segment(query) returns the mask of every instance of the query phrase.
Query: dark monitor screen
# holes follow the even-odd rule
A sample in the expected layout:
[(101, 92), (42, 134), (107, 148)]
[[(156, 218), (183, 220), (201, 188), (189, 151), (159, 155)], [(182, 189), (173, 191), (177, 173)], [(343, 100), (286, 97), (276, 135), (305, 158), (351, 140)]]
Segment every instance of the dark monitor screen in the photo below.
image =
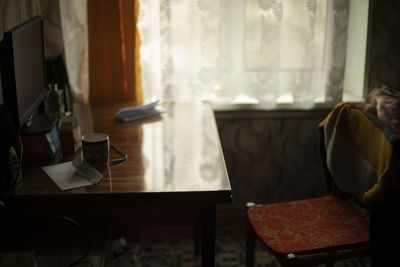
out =
[(35, 114), (39, 105), (47, 95), (47, 88), (44, 50), (43, 27), (41, 16), (37, 16), (18, 26), (4, 33), (4, 37), (2, 43), (2, 54), (5, 61), (2, 65), (3, 91), (4, 102), (12, 106), (11, 109), (16, 120), (18, 120), (18, 128), (22, 128), (27, 121)]

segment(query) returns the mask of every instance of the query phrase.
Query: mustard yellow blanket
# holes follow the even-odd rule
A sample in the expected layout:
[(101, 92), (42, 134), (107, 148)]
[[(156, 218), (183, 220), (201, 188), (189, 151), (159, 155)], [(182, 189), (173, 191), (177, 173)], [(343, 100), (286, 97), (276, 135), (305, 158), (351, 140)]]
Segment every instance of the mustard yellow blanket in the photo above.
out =
[(400, 159), (399, 155), (400, 141), (400, 137), (393, 132), (389, 125), (384, 122), (374, 115), (362, 111), (356, 108), (350, 103), (339, 103), (331, 112), (319, 125), (320, 129), (323, 134), (325, 150), (326, 150), (326, 161), (328, 169), (340, 190), (355, 196), (367, 205), (383, 201), (385, 192), (391, 188), (399, 185), (400, 167)]

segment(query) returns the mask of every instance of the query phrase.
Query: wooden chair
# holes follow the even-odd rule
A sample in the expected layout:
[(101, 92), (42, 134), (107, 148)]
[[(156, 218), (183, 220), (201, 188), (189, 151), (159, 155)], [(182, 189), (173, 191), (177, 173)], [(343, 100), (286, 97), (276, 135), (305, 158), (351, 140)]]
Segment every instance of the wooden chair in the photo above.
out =
[[(394, 151), (392, 140), (399, 140), (380, 121), (356, 109), (349, 104), (342, 104), (335, 108), (324, 122), (320, 124), (322, 161), (327, 178), (331, 187), (332, 195), (316, 198), (270, 204), (258, 205), (251, 203), (247, 204), (248, 231), (247, 236), (247, 251), (246, 266), (254, 266), (254, 255), (255, 239), (259, 238), (272, 252), (282, 266), (309, 266), (323, 264), (332, 266), (335, 261), (366, 256), (370, 256), (370, 233), (368, 216), (371, 207), (376, 199), (382, 199), (376, 188), (383, 189), (383, 185), (396, 184), (391, 182), (398, 176), (399, 158)], [(351, 143), (352, 148), (341, 147), (332, 151), (326, 151), (333, 146), (327, 146), (323, 135), (325, 129), (323, 125), (331, 123), (330, 127), (329, 139), (340, 130), (345, 129), (346, 138), (354, 138), (349, 142), (345, 142), (347, 146)], [(367, 192), (358, 195), (351, 192), (353, 188), (347, 184), (353, 177), (361, 179), (354, 182), (357, 186), (367, 179), (376, 180), (357, 192)], [(350, 151), (358, 150), (355, 158), (353, 166)], [(364, 148), (371, 145), (374, 149), (374, 153), (370, 153)], [(360, 165), (360, 156), (369, 159), (361, 162), (369, 166)], [(359, 171), (352, 171), (358, 164), (364, 169)], [(332, 166), (336, 168), (336, 174), (340, 173), (343, 175), (332, 175)], [(374, 170), (369, 173), (364, 172), (369, 168)], [(330, 155), (328, 163), (327, 153), (337, 153)], [(339, 188), (346, 188), (345, 194), (341, 191)], [(365, 213), (360, 212), (360, 207), (364, 208)], [(340, 135), (339, 141), (343, 140), (344, 135)], [(346, 176), (346, 172), (351, 172), (351, 176)], [(351, 164), (344, 168), (342, 164)], [(345, 181), (341, 178), (337, 176), (345, 176)], [(341, 143), (330, 143), (335, 146)], [(386, 169), (379, 169), (384, 165)], [(368, 202), (366, 207), (365, 197)], [(360, 141), (364, 138), (365, 143)], [(353, 199), (357, 201), (348, 201)]]

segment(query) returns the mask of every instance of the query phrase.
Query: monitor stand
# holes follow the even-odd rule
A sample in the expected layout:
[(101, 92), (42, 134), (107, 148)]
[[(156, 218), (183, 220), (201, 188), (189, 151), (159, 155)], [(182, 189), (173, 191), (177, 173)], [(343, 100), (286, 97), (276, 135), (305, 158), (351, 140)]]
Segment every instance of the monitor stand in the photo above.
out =
[(57, 117), (50, 116), (46, 115), (36, 115), (38, 116), (34, 116), (28, 123), (27, 122), (21, 130), (21, 135), (34, 135), (47, 133), (51, 131), (56, 124), (57, 122)]

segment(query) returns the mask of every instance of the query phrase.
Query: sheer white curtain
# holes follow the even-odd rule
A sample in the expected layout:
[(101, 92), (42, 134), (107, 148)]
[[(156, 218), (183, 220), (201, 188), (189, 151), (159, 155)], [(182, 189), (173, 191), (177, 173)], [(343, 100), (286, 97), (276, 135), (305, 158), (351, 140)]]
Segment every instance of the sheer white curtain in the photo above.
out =
[(172, 0), (149, 0), (140, 2), (141, 65), (145, 100), (149, 101), (156, 98), (171, 100), (207, 99), (217, 103), (256, 103), (273, 106), (277, 104), (288, 103), (306, 107), (311, 106), (316, 102), (324, 102), (333, 103), (341, 101), (345, 63), (349, 0), (202, 0), (194, 1)]
[(87, 103), (89, 98), (88, 58), (88, 48), (87, 25), (87, 0), (75, 0), (63, 1), (59, 0), (60, 8), (60, 18), (62, 26), (62, 30), (65, 50), (64, 50), (70, 85), (71, 90), (75, 100), (85, 102)]

